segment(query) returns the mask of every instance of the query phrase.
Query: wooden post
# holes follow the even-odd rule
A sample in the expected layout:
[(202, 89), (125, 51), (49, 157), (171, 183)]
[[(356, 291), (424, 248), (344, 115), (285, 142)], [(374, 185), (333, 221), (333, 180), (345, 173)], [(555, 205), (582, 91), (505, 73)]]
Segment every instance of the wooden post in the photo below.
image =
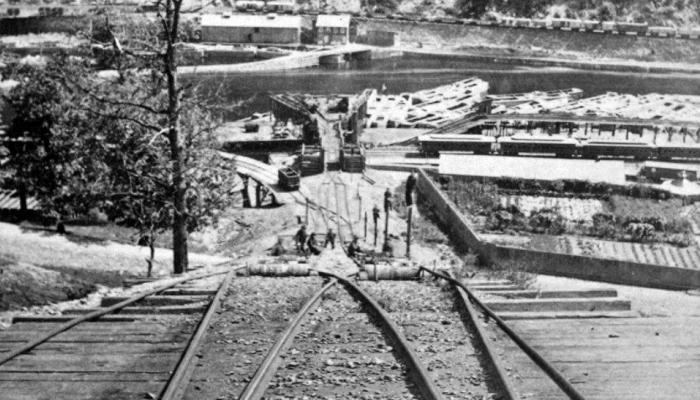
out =
[(359, 222), (362, 218), (362, 197), (361, 197), (358, 192), (358, 220)]
[(255, 193), (256, 207), (260, 208), (261, 206), (261, 184), (258, 182), (256, 182), (255, 189)]
[(250, 196), (249, 191), (249, 179), (246, 175), (242, 178), (243, 182), (243, 187), (242, 191), (243, 201), (243, 207), (246, 208), (250, 208), (251, 206)]
[(407, 229), (406, 244), (406, 257), (410, 259), (410, 251), (411, 235), (412, 213), (413, 206), (409, 206), (408, 209)]
[(367, 237), (367, 212), (365, 212), (364, 217), (364, 238), (366, 241)]
[(385, 215), (385, 227), (384, 238), (383, 251), (386, 252), (389, 250), (389, 238), (388, 234), (389, 220), (389, 210), (386, 210)]
[(375, 248), (377, 244), (378, 230), (377, 221), (375, 219), (374, 228), (374, 240), (373, 244)]
[(305, 224), (308, 228), (309, 220), (309, 201), (310, 200), (306, 199), (305, 212)]

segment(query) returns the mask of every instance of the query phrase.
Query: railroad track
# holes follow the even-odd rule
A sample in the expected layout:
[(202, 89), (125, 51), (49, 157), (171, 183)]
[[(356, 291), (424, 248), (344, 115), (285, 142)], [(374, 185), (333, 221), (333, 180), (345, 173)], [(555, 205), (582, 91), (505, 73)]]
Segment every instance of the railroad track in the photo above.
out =
[[(170, 373), (179, 365), (187, 362), (186, 356), (203, 333), (203, 327), (215, 312), (221, 297), (238, 267), (168, 280), (164, 283), (127, 298), (107, 297), (102, 300), (102, 307), (92, 310), (66, 310), (62, 316), (32, 316), (16, 317), (10, 329), (0, 332), (0, 384), (3, 399), (114, 399), (158, 397), (164, 382), (177, 376)], [(204, 317), (193, 317), (194, 313)]]
[[(509, 314), (500, 301), (480, 301), (463, 285), (445, 275), (440, 275), (448, 284), (426, 280), (407, 282), (355, 282), (353, 278), (318, 270), (318, 276), (299, 278), (269, 278), (251, 277), (235, 279), (219, 315), (209, 328), (210, 336), (199, 346), (201, 358), (190, 366), (192, 378), (180, 392), (183, 397), (163, 397), (167, 399), (228, 398), (239, 399), (284, 398), (409, 398), (432, 399), (495, 397), (514, 399), (522, 398), (490, 341), (486, 325), (472, 305), (473, 301), (530, 356), (569, 399), (584, 399), (570, 383), (515, 333), (499, 315)], [(515, 291), (507, 283), (493, 288), (482, 283), (478, 289), (502, 291), (506, 297), (529, 298), (528, 291)], [(494, 306), (506, 311), (496, 313), (489, 308)]]
[[(547, 398), (584, 399), (576, 387), (511, 327), (510, 319), (626, 317), (630, 304), (609, 291), (593, 291), (585, 293), (528, 291), (508, 282), (471, 283), (471, 288), (444, 272), (421, 268), (423, 279), (414, 281), (355, 282), (358, 274), (344, 275), (302, 267), (305, 277), (264, 278), (256, 276), (236, 277), (245, 267), (238, 267), (179, 279), (129, 298), (115, 297), (103, 299), (102, 308), (80, 316), (17, 318), (12, 328), (0, 334), (0, 386), (10, 398), (93, 399), (140, 399), (381, 398), (442, 399), (491, 397), (513, 399), (529, 397), (534, 383), (541, 385), (543, 375), (548, 383)], [(341, 243), (353, 232), (348, 196), (341, 179), (333, 175), (316, 197), (314, 212), (327, 228), (335, 222)], [(499, 340), (513, 342), (508, 351), (522, 353), (521, 357), (532, 361), (519, 364), (518, 374), (539, 378), (528, 386), (503, 363), (503, 355), (494, 342), (494, 328), (500, 333)], [(434, 274), (435, 282), (425, 279)]]
[[(118, 303), (82, 317), (82, 321), (59, 324), (60, 334), (9, 353), (1, 353), (0, 386), (16, 398), (39, 398), (49, 392), (52, 399), (111, 398), (149, 398), (174, 399), (227, 398), (253, 399), (266, 398), (358, 398), (357, 392), (366, 398), (464, 398), (493, 395), (505, 398), (520, 398), (499, 361), (499, 356), (489, 344), (483, 321), (473, 308), (472, 301), (508, 332), (504, 317), (514, 318), (512, 310), (492, 298), (482, 301), (449, 285), (424, 280), (408, 282), (355, 282), (353, 278), (316, 270), (314, 276), (289, 278), (235, 277), (240, 268), (229, 270), (221, 280), (222, 272), (177, 281), (126, 300), (114, 298), (105, 301)], [(54, 320), (18, 319), (12, 329), (0, 334), (0, 347), (19, 346), (28, 332), (46, 331), (66, 317)], [(163, 310), (169, 297), (207, 297), (207, 306), (186, 317), (162, 314), (150, 320), (148, 308)], [(519, 299), (555, 295), (519, 290), (508, 284), (484, 285), (477, 286), (484, 293), (495, 291), (512, 300), (511, 305), (522, 305)], [(553, 368), (539, 358), (572, 398), (581, 398)], [(537, 353), (520, 339), (514, 341), (537, 360)], [(212, 279), (204, 285), (190, 286), (197, 279)], [(118, 308), (129, 314), (106, 315)], [(451, 284), (465, 286), (442, 275)], [(611, 296), (611, 293), (593, 293), (597, 296)], [(96, 313), (106, 314), (95, 321)], [(542, 303), (534, 308), (542, 311)]]

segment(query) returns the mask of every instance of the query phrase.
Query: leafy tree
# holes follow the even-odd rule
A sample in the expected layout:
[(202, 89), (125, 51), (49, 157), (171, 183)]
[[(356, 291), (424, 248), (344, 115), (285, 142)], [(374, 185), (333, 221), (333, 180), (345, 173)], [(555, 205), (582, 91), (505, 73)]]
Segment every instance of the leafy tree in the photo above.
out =
[(489, 0), (458, 0), (455, 4), (455, 9), (457, 13), (460, 17), (477, 18), (481, 18), (486, 12), (489, 4)]
[[(98, 79), (88, 66), (63, 59), (45, 68), (16, 72), (21, 82), (9, 98), (18, 112), (11, 129), (18, 137), (30, 138), (35, 147), (31, 153), (13, 152), (12, 163), (21, 166), (23, 182), (30, 182), (32, 191), (46, 207), (60, 213), (84, 213), (94, 207), (101, 209), (115, 222), (135, 228), (144, 243), (150, 247), (152, 256), (147, 260), (149, 275), (152, 268), (155, 239), (169, 228), (174, 230), (175, 272), (183, 272), (186, 267), (186, 238), (189, 233), (215, 222), (220, 212), (227, 204), (235, 175), (214, 149), (212, 134), (217, 122), (202, 105), (194, 90), (177, 87), (177, 158), (173, 158), (172, 116), (169, 111), (168, 79), (152, 69), (147, 73), (135, 68), (121, 70), (117, 80)], [(120, 65), (150, 65), (141, 57), (135, 57)], [(178, 247), (184, 237), (184, 247)], [(172, 167), (179, 162), (179, 169)]]
[(84, 136), (80, 133), (91, 125), (73, 112), (70, 107), (74, 94), (66, 90), (56, 78), (60, 69), (68, 66), (60, 62), (50, 62), (47, 66), (15, 65), (10, 72), (11, 76), (21, 83), (12, 89), (5, 99), (14, 112), (14, 116), (8, 127), (7, 135), (10, 140), (6, 146), (9, 151), (7, 168), (12, 171), (14, 182), (20, 195), (21, 213), (27, 213), (27, 195), (30, 191), (38, 200), (40, 205), (44, 211), (61, 215), (84, 211), (85, 202), (73, 193), (71, 182), (83, 174), (83, 167), (75, 156), (75, 149), (82, 147)]

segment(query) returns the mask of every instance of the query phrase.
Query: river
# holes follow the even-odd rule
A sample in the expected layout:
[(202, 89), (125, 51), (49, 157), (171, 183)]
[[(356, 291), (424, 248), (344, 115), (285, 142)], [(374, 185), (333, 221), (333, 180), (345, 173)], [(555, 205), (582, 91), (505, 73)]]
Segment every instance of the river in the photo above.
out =
[(660, 74), (607, 72), (548, 67), (522, 67), (510, 65), (452, 60), (423, 60), (396, 58), (367, 62), (339, 68), (324, 68), (257, 74), (225, 74), (203, 75), (188, 79), (201, 83), (207, 92), (218, 88), (223, 102), (230, 103), (244, 101), (244, 106), (236, 116), (269, 110), (267, 94), (285, 92), (302, 92), (315, 94), (354, 93), (366, 88), (387, 88), (388, 93), (409, 92), (433, 87), (474, 76), (490, 82), (490, 93), (494, 94), (561, 89), (576, 87), (584, 90), (584, 96), (592, 96), (608, 92), (614, 92), (635, 94), (659, 93), (700, 95), (700, 75), (686, 74)]

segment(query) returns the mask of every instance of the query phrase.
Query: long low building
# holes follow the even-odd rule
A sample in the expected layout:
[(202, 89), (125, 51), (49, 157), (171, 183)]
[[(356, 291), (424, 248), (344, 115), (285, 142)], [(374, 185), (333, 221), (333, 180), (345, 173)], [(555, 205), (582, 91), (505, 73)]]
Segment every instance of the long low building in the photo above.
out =
[(281, 15), (271, 14), (265, 15), (243, 14), (208, 14), (202, 16), (201, 21), (202, 42), (232, 43), (275, 44), (297, 44), (301, 42), (302, 17), (294, 15)]
[(604, 182), (616, 185), (626, 185), (624, 161), (615, 160), (595, 161), (594, 160), (523, 157), (492, 156), (486, 155), (474, 155), (456, 152), (441, 152), (439, 162), (439, 174), (446, 175), (499, 178), (504, 177), (521, 179), (549, 181), (560, 180), (574, 180), (594, 182)]

